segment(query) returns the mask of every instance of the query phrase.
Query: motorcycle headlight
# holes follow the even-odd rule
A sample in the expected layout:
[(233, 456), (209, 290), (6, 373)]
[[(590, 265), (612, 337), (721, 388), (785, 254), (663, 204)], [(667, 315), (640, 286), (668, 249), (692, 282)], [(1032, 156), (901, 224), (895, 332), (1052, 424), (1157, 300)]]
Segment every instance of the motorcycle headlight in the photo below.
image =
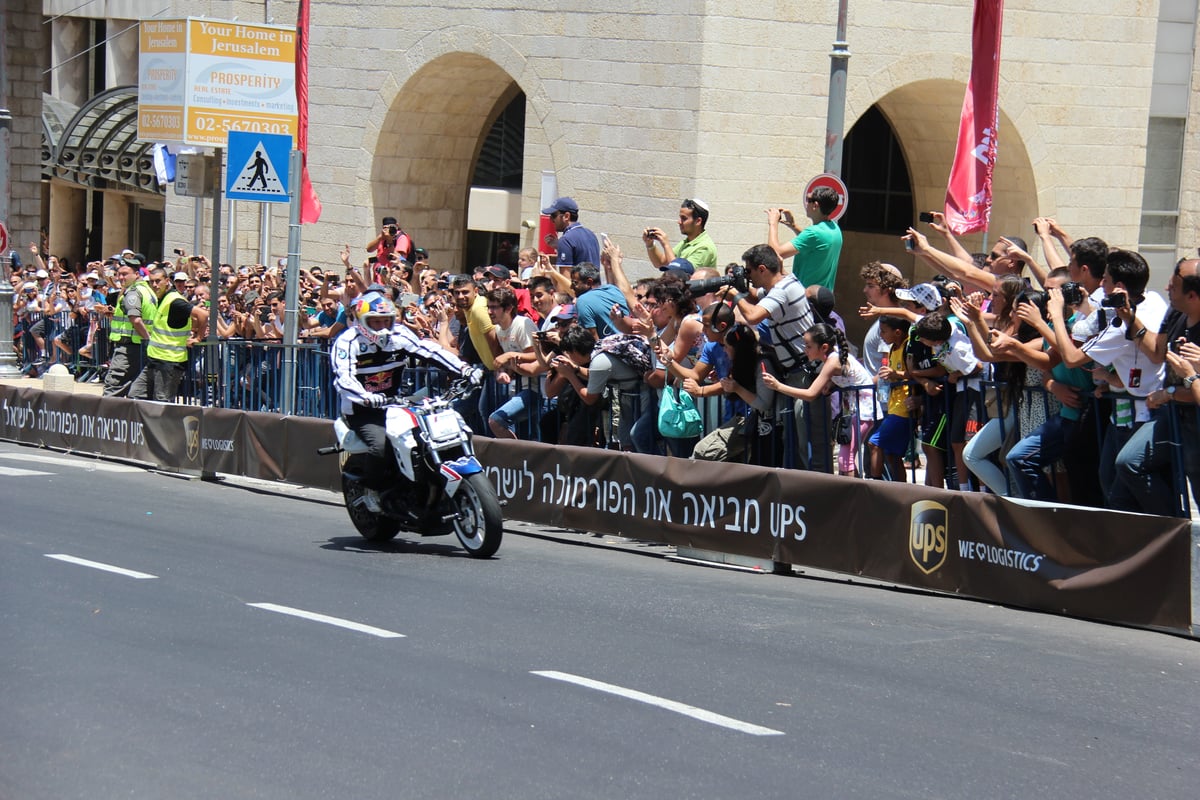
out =
[(434, 414), (426, 418), (430, 437), (435, 441), (444, 441), (458, 438), (461, 431), (457, 414), (451, 412)]

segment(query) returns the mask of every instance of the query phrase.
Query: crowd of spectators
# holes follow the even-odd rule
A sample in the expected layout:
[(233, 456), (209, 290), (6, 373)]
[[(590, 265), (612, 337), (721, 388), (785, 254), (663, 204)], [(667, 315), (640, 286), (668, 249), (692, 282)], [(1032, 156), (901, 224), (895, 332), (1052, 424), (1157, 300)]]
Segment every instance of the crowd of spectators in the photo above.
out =
[[(1186, 500), (1186, 483), (1200, 481), (1200, 447), (1195, 410), (1200, 396), (1200, 259), (1181, 258), (1161, 295), (1148, 288), (1149, 267), (1139, 254), (1092, 237), (1073, 239), (1051, 218), (1034, 219), (1041, 258), (1019, 236), (998, 237), (986, 254), (966, 252), (936, 212), (928, 230), (942, 240), (936, 247), (922, 230), (910, 228), (895, 245), (914, 255), (930, 278), (913, 284), (882, 258), (857, 268), (863, 296), (845, 302), (870, 323), (862, 342), (849, 342), (834, 292), (842, 235), (830, 216), (838, 198), (820, 188), (805, 198), (806, 227), (788, 209), (768, 208), (765, 240), (721, 268), (708, 230), (709, 207), (694, 197), (680, 203), (678, 245), (656, 226), (644, 228), (641, 244), (658, 277), (629, 280), (620, 245), (583, 227), (577, 203), (564, 197), (545, 210), (554, 224), (556, 253), (520, 249), (513, 270), (503, 264), (480, 265), (467, 275), (439, 271), (390, 217), (358, 260), (346, 245), (338, 267), (299, 270), (298, 334), (317, 351), (347, 326), (347, 308), (365, 291), (385, 291), (397, 305), (402, 325), (488, 371), (489, 380), (458, 407), (479, 435), (670, 456), (726, 460), (899, 481), (908, 479), (920, 465), (926, 485), (1161, 514), (1179, 513)], [(33, 370), (55, 359), (103, 361), (108, 322), (122, 286), (119, 269), (154, 267), (129, 251), (75, 268), (33, 247), (33, 265), (13, 268), (19, 341)], [(271, 344), (284, 336), (286, 265), (218, 266), (217, 331), (222, 340)], [(176, 291), (193, 306), (209, 308), (212, 268), (205, 256), (178, 256), (163, 264)], [(702, 422), (684, 434), (659, 422), (666, 394), (686, 399)], [(197, 323), (191, 344), (208, 336)], [(781, 240), (780, 225), (795, 233)]]

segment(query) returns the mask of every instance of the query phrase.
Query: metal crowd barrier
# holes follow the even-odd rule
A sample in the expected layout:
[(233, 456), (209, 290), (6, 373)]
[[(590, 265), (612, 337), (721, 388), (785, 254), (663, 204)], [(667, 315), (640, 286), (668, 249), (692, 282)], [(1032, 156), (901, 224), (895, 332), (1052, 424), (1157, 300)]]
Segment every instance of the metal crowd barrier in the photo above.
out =
[[(283, 344), (227, 338), (212, 348), (207, 344), (194, 347), (180, 392), (183, 403), (252, 411), (282, 412)], [(796, 402), (777, 402), (770, 436), (757, 437), (757, 415), (752, 412), (747, 427), (755, 427), (744, 458), (747, 463), (793, 469), (818, 463), (825, 472), (835, 472), (837, 446), (831, 439), (837, 410), (831, 411), (829, 397), (806, 403), (802, 421), (796, 419)], [(501, 384), (490, 374), (477, 394), (460, 402), (459, 410), (480, 436), (492, 436), (486, 418), (526, 385), (533, 391), (534, 405), (515, 426), (518, 439), (559, 443), (559, 432), (570, 419), (562, 414), (559, 399), (542, 397), (537, 379)], [(333, 419), (340, 413), (326, 347), (307, 342), (296, 347), (297, 387), (293, 406), (297, 415)], [(575, 413), (584, 414), (583, 435), (588, 444), (622, 450), (629, 440), (622, 418), (640, 419), (643, 414), (639, 394), (612, 389), (598, 407), (581, 406)], [(843, 398), (839, 406), (849, 408), (854, 427), (861, 424), (858, 392), (872, 390), (875, 422), (867, 434), (857, 437), (856, 465), (862, 475), (868, 460), (867, 439), (886, 413), (886, 404), (877, 385), (838, 387)], [(1174, 403), (1166, 405), (1177, 516), (1190, 516), (1191, 503), (1183, 463), (1178, 412)], [(435, 393), (445, 386), (445, 376), (434, 368), (411, 368), (404, 373), (402, 394)], [(729, 401), (723, 396), (704, 398), (698, 402), (705, 436), (727, 419)], [(1108, 400), (1126, 395), (1107, 394), (1091, 398), (1091, 414), (1098, 442), (1104, 438)], [(987, 393), (1003, 394), (1006, 386), (997, 381), (982, 381), (973, 416), (980, 428), (986, 421)], [(1040, 386), (1024, 386), (1017, 403), (1042, 402), (1047, 418), (1057, 413), (1049, 392)], [(98, 375), (98, 365), (108, 354), (94, 352), (92, 359), (79, 359), (72, 365), (77, 375)], [(918, 453), (917, 414), (910, 419), (910, 442)], [(798, 425), (805, 425), (807, 452), (799, 452)], [(947, 438), (946, 463), (964, 471), (966, 467), (953, 464), (953, 451)], [(1051, 468), (1048, 480), (1058, 490), (1059, 470)], [(1010, 470), (1002, 467), (1010, 495), (1014, 488)], [(942, 392), (943, 411), (951, 412), (949, 392)], [(97, 351), (107, 351), (107, 338), (96, 337)], [(1001, 439), (1007, 441), (1006, 419), (1000, 417)], [(817, 447), (828, 448), (828, 456), (814, 459)], [(916, 465), (911, 468), (910, 480), (916, 481)], [(822, 442), (815, 441), (814, 432), (821, 432)], [(664, 444), (655, 433), (656, 447)]]

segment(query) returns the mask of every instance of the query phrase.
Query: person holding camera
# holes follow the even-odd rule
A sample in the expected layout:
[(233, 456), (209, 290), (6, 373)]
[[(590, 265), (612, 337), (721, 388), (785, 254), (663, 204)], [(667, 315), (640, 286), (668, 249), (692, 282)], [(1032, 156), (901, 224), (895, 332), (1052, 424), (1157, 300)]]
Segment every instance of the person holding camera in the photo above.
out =
[[(1195, 492), (1200, 483), (1200, 429), (1197, 424), (1196, 408), (1191, 389), (1196, 379), (1190, 376), (1182, 377), (1173, 369), (1165, 374), (1162, 387), (1150, 393), (1146, 399), (1152, 418), (1136, 431), (1117, 456), (1116, 465), (1117, 477), (1138, 501), (1143, 510), (1164, 515), (1179, 512), (1171, 468), (1173, 452), (1182, 459), (1183, 469)], [(1200, 260), (1184, 258), (1177, 263), (1166, 288), (1171, 309), (1155, 333), (1148, 330), (1140, 307), (1131, 315), (1135, 341), (1139, 342), (1142, 353), (1153, 362), (1166, 362), (1168, 353), (1176, 355), (1184, 344), (1200, 345)], [(1171, 435), (1170, 413), (1176, 416), (1177, 442)]]
[[(842, 233), (839, 226), (829, 217), (837, 208), (839, 200), (837, 193), (830, 187), (818, 186), (805, 199), (805, 213), (812, 223), (802, 231), (796, 225), (792, 211), (782, 208), (770, 208), (766, 211), (768, 218), (768, 243), (782, 259), (793, 257), (792, 273), (804, 286), (821, 285), (833, 291), (842, 247)], [(796, 234), (788, 243), (780, 243), (778, 229), (781, 223)]]
[[(737, 286), (725, 286), (716, 293), (718, 298), (732, 303), (750, 326), (765, 325), (770, 337), (770, 346), (780, 371), (776, 376), (781, 382), (796, 388), (808, 388), (815, 376), (804, 353), (805, 345), (804, 334), (813, 326), (815, 319), (802, 284), (792, 273), (783, 271), (783, 263), (778, 251), (768, 243), (754, 246), (742, 255), (748, 291), (739, 295)], [(811, 405), (802, 400), (796, 400), (793, 407), (797, 464), (803, 468), (829, 472), (831, 463), (832, 450), (829, 429), (828, 401), (824, 401)], [(791, 402), (785, 396), (777, 395), (777, 404)], [(773, 416), (779, 420), (784, 409), (780, 407)]]
[(414, 248), (412, 240), (403, 230), (399, 228), (395, 217), (385, 215), (382, 219), (382, 225), (379, 235), (366, 244), (366, 251), (374, 256), (379, 264), (389, 264), (391, 255), (396, 254), (410, 264), (413, 260)]
[[(1129, 395), (1132, 403), (1120, 397), (1114, 400), (1114, 417), (1102, 442), (1099, 469), (1101, 485), (1107, 488), (1109, 508), (1162, 514), (1161, 505), (1144, 487), (1140, 488), (1118, 475), (1119, 454), (1152, 416), (1145, 399), (1161, 387), (1165, 372), (1163, 363), (1156, 364), (1142, 349), (1142, 340), (1151, 329), (1159, 330), (1167, 312), (1167, 305), (1158, 293), (1146, 291), (1150, 268), (1144, 258), (1133, 250), (1113, 249), (1108, 253), (1102, 285), (1107, 296), (1086, 324), (1095, 333), (1078, 347), (1072, 337), (1081, 335), (1085, 326), (1077, 325), (1074, 332), (1065, 324), (1062, 292), (1058, 289), (1049, 291), (1048, 308), (1055, 335), (1055, 345), (1067, 366), (1083, 366), (1091, 361), (1103, 368), (1096, 378)], [(1124, 455), (1126, 464), (1134, 456), (1131, 452)]]
[(25, 366), (31, 370), (41, 358), (43, 343), (34, 332), (34, 327), (40, 324), (43, 318), (44, 299), (39, 292), (38, 285), (30, 280), (21, 285), (20, 291), (14, 294), (14, 311), (17, 321), (15, 332), (19, 334), (23, 346)]
[(252, 339), (270, 341), (281, 341), (283, 337), (284, 316), (286, 308), (282, 291), (272, 291), (264, 297), (258, 297), (255, 307), (255, 312), (249, 318), (253, 333)]
[(999, 282), (1009, 275), (1020, 277), (1028, 265), (1038, 285), (1044, 285), (1047, 273), (1026, 251), (1027, 245), (1020, 236), (999, 237), (985, 257), (983, 268), (971, 261), (932, 246), (925, 235), (910, 226), (902, 238), (906, 251), (928, 264), (934, 272), (949, 276), (963, 284), (966, 291), (980, 290), (990, 293), (997, 292)]
[(685, 259), (697, 269), (706, 268), (716, 269), (717, 263), (717, 252), (715, 244), (706, 229), (709, 212), (708, 206), (703, 200), (693, 198), (683, 200), (679, 211), (678, 224), (679, 230), (684, 239), (673, 249), (668, 242), (665, 232), (657, 228), (649, 227), (644, 230), (642, 237), (647, 249), (648, 256), (653, 266), (663, 270), (671, 262), (677, 259)]
[[(1090, 369), (1066, 366), (1054, 344), (1055, 335), (1048, 319), (1044, 317), (1034, 303), (1019, 303), (1014, 310), (1015, 319), (1032, 327), (1042, 338), (1040, 346), (1019, 343), (1015, 337), (1005, 335), (992, 338), (991, 349), (1001, 356), (1017, 356), (1028, 368), (1042, 371), (1042, 388), (1057, 401), (1057, 412), (1011, 447), (1005, 456), (1016, 494), (1023, 498), (1054, 502), (1061, 496), (1044, 471), (1062, 460), (1065, 466), (1071, 502), (1080, 505), (1103, 506), (1103, 497), (1095, 468), (1100, 449), (1091, 398), (1095, 385)], [(1080, 286), (1070, 282), (1068, 268), (1060, 267), (1051, 271), (1046, 280), (1047, 290), (1058, 290), (1062, 296), (1069, 327), (1086, 314), (1087, 298)]]

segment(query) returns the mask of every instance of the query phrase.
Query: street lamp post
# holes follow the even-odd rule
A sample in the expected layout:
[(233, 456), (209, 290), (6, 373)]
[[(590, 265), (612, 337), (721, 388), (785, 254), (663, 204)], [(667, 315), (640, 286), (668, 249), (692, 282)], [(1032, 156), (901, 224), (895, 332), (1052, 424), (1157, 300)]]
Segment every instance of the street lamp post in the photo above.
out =
[[(9, 192), (10, 184), (12, 117), (8, 107), (8, 85), (9, 77), (7, 40), (8, 24), (7, 10), (0, 9), (0, 226), (7, 226), (9, 222), (10, 201)], [(11, 256), (0, 247), (0, 259), (8, 260), (8, 265), (0, 265), (0, 378), (14, 378), (20, 376), (13, 344), (13, 307), (14, 291), (9, 279)], [(9, 241), (8, 246), (15, 250), (15, 246)]]
[(847, 71), (850, 54), (846, 37), (848, 6), (848, 0), (839, 0), (836, 37), (830, 57), (831, 63), (826, 134), (824, 172), (840, 176), (842, 163)]

